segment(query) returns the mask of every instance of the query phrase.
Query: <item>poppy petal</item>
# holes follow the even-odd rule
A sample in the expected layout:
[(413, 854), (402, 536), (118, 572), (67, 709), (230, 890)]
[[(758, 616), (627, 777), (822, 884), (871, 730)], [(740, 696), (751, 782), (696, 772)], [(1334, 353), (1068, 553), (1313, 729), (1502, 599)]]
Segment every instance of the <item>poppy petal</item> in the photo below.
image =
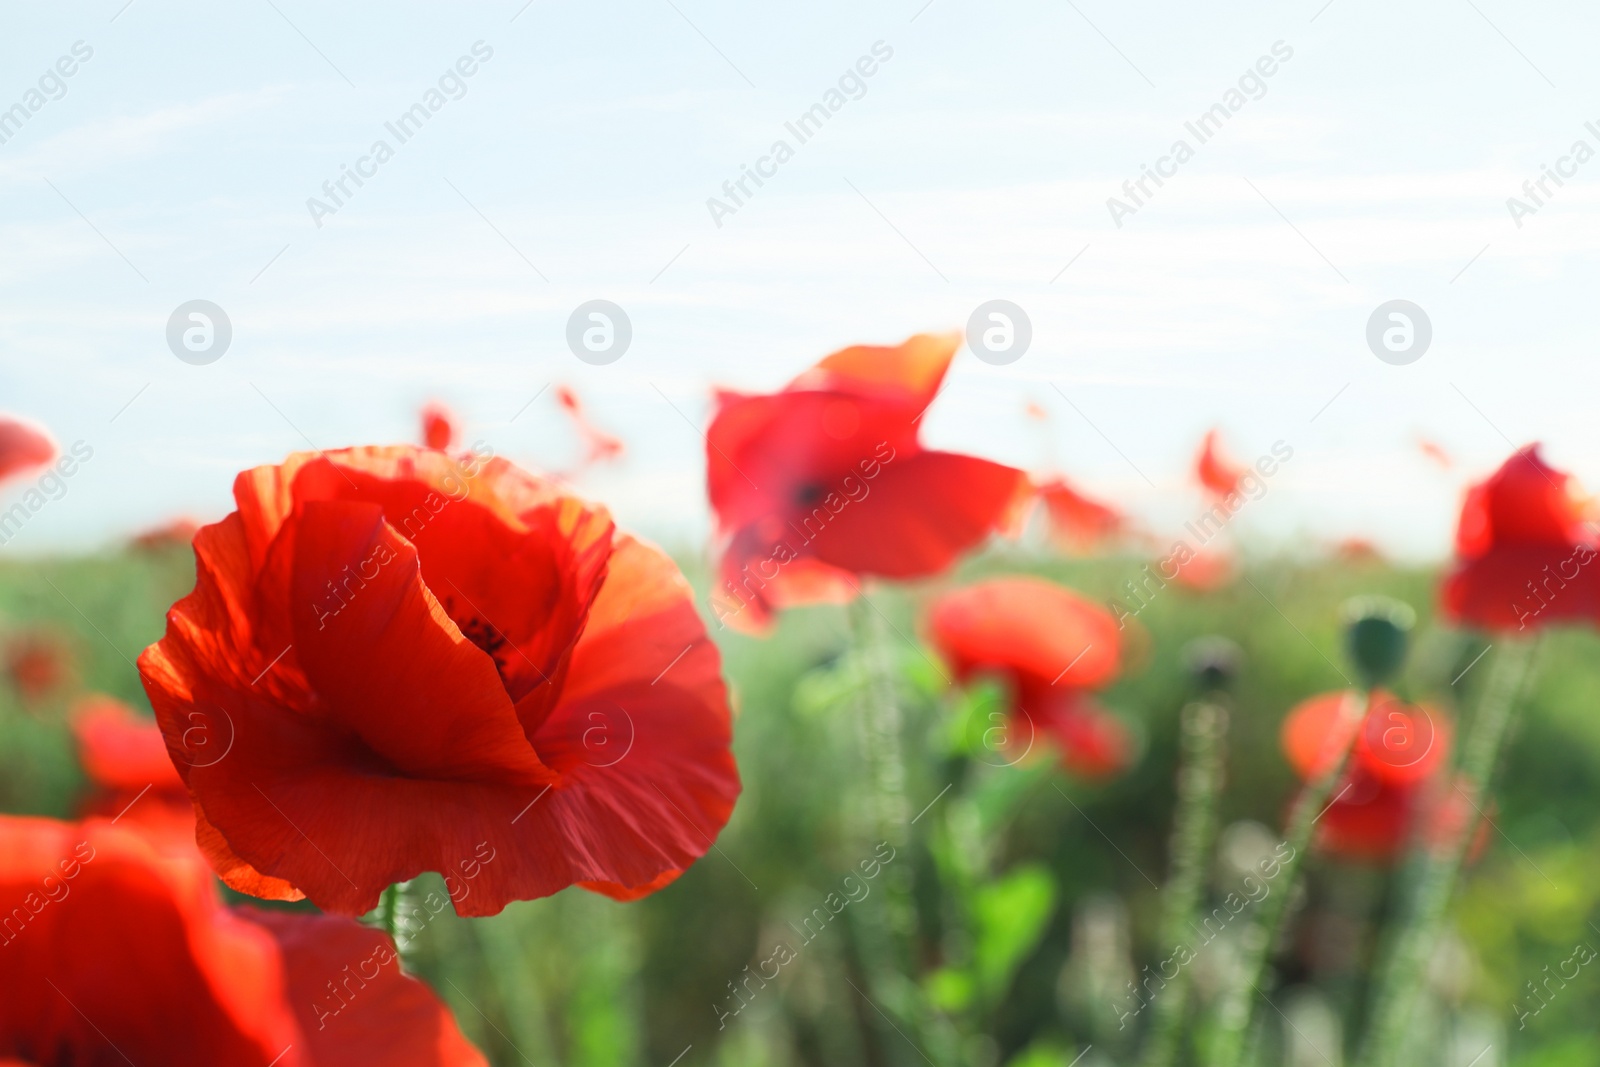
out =
[(80, 701), (72, 711), (72, 725), (80, 760), (88, 777), (102, 788), (137, 791), (152, 788), (160, 790), (183, 790), (183, 784), (170, 759), (159, 728), (153, 719), (137, 715), (122, 702), (107, 696), (93, 696)]
[(1032, 577), (1008, 577), (978, 582), (944, 594), (932, 606), (927, 616), (932, 640), (962, 680), (986, 669), (1011, 674), (1032, 696), (1047, 692), (1052, 687), (1100, 687), (1110, 682), (1119, 668), (1122, 643), (1118, 623), (1109, 612), (1054, 583)]
[(282, 953), (289, 1002), (295, 1009), (308, 1052), (317, 1065), (407, 1067), (487, 1067), (487, 1060), (462, 1034), (448, 1008), (422, 983), (404, 973), (390, 938), (380, 932), (343, 918), (266, 911), (245, 907), (236, 914), (270, 934)]
[(899, 397), (918, 414), (931, 402), (941, 386), (949, 365), (964, 341), (962, 333), (918, 334), (898, 346), (852, 346), (830, 354), (788, 386), (790, 390), (822, 388), (872, 395), (886, 394)]
[(0, 482), (30, 469), (49, 463), (56, 457), (57, 448), (50, 436), (43, 428), (31, 422), (14, 416), (0, 415)]
[(1214, 429), (1207, 432), (1196, 462), (1196, 477), (1203, 488), (1216, 497), (1225, 497), (1236, 492), (1240, 481), (1247, 470), (1224, 456), (1220, 450), (1219, 431)]
[(1351, 703), (1362, 700), (1361, 694), (1353, 689), (1317, 695), (1300, 702), (1291, 709), (1281, 728), (1282, 746), (1290, 764), (1302, 781), (1310, 781), (1325, 773), (1341, 760), (1362, 721)]
[(952, 453), (927, 452), (886, 462), (866, 497), (842, 507), (816, 535), (811, 548), (821, 561), (858, 573), (895, 577), (910, 577), (940, 572), (1010, 521), (1026, 502), (1030, 487), (1022, 471), (981, 459)]
[[(0, 1048), (34, 1053), (47, 1063), (192, 1062), (239, 1064), (256, 1067), (311, 1064), (297, 1044), (298, 1030), (281, 994), (282, 972), (274, 944), (262, 931), (233, 917), (218, 903), (209, 873), (197, 857), (186, 860), (159, 856), (141, 837), (96, 819), (79, 825), (0, 816), (0, 913), (12, 918), (4, 933), (7, 965), (0, 969)], [(14, 917), (19, 913), (31, 917), (19, 927)]]
[(1029, 705), (1028, 714), (1039, 731), (1059, 752), (1062, 765), (1069, 772), (1090, 779), (1105, 779), (1125, 770), (1132, 761), (1134, 743), (1132, 734), (1122, 722), (1079, 693), (1069, 691)]

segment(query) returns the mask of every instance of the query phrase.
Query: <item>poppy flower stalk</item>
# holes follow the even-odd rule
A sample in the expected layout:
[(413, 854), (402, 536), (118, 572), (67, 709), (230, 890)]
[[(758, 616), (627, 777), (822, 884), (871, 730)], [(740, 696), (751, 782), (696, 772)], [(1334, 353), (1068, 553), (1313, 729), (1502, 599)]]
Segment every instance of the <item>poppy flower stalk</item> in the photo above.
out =
[[(1440, 587), (1441, 613), (1450, 620), (1492, 633), (1501, 647), (1463, 746), (1461, 789), (1474, 814), (1480, 812), (1518, 700), (1529, 674), (1539, 634), (1549, 625), (1573, 622), (1600, 623), (1600, 569), (1591, 566), (1600, 550), (1600, 537), (1588, 503), (1572, 475), (1546, 464), (1536, 442), (1513, 453), (1492, 476), (1469, 488), (1457, 523), (1455, 565)], [(1445, 911), (1476, 829), (1475, 820), (1466, 817), (1444, 845), (1425, 854), (1409, 916), (1386, 956), (1363, 1045), (1363, 1062), (1388, 1067), (1400, 1060), (1421, 976), (1437, 942)]]
[[(1222, 748), (1227, 729), (1228, 710), (1216, 703), (1194, 702), (1183, 708), (1177, 806), (1171, 845), (1172, 872), (1163, 891), (1163, 944), (1182, 944), (1192, 928), (1217, 828), (1217, 807), (1222, 785)], [(1181, 969), (1154, 1004), (1154, 1016), (1143, 1059), (1144, 1067), (1166, 1067), (1175, 1061), (1188, 994), (1189, 970)]]
[[(862, 595), (850, 605), (851, 629), (865, 666), (865, 680), (859, 691), (863, 749), (868, 765), (868, 817), (875, 837), (903, 849), (909, 835), (904, 756), (901, 744), (902, 719), (896, 694), (893, 662), (888, 650), (885, 621)], [(894, 980), (893, 976), (909, 973), (914, 922), (910, 904), (909, 868), (901, 867), (889, 872), (880, 903), (883, 922), (863, 924), (870, 928), (860, 944), (875, 986)], [(922, 1030), (919, 1019), (906, 1020), (916, 1030)]]
[[(1474, 837), (1478, 821), (1470, 816), (1462, 820), (1443, 847), (1426, 853), (1409, 915), (1395, 935), (1374, 993), (1372, 1020), (1365, 1039), (1366, 1053), (1357, 1061), (1377, 1067), (1396, 1067), (1401, 1061), (1423, 973), (1438, 942), (1444, 915)], [(1536, 638), (1506, 640), (1490, 674), (1483, 697), (1462, 747), (1462, 772), (1457, 786), (1470, 803), (1472, 816), (1481, 813), (1507, 731), (1540, 641)]]
[(1254, 922), (1244, 935), (1244, 958), (1239, 980), (1226, 992), (1220, 1014), (1220, 1025), (1211, 1061), (1214, 1067), (1237, 1067), (1244, 1062), (1245, 1043), (1257, 1001), (1266, 996), (1267, 971), (1273, 949), (1280, 943), (1301, 861), (1309, 849), (1316, 822), (1329, 807), (1335, 785), (1346, 777), (1357, 738), (1359, 724), (1365, 721), (1374, 704), (1373, 690), (1400, 671), (1415, 613), (1405, 604), (1382, 597), (1361, 597), (1346, 604), (1346, 647), (1353, 661), (1362, 688), (1349, 692), (1341, 703), (1338, 725), (1327, 734), (1308, 785), (1294, 801), (1284, 838), (1292, 851), (1282, 865), (1285, 891), (1264, 897)]

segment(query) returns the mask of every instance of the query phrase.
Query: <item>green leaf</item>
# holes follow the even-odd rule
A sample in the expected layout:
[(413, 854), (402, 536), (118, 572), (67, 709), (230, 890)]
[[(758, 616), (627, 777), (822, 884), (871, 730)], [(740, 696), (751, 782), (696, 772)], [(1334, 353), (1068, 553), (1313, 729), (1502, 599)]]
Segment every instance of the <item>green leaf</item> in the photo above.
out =
[(973, 967), (980, 991), (986, 1001), (993, 1004), (1005, 993), (1018, 967), (1039, 942), (1054, 908), (1055, 885), (1047, 869), (1043, 865), (1029, 864), (1015, 869), (1000, 880), (977, 890), (973, 903), (975, 937)]

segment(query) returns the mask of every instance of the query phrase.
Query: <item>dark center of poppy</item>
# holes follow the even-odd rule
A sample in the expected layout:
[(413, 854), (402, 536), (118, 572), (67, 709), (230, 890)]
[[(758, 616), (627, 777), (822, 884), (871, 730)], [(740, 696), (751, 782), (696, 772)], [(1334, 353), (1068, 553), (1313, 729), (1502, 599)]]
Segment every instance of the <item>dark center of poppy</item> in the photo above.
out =
[(506, 674), (507, 658), (511, 645), (508, 638), (491, 623), (474, 614), (461, 614), (456, 611), (454, 603), (447, 601), (444, 606), (447, 612), (467, 639), (490, 656), (503, 680)]
[(826, 495), (824, 487), (817, 483), (802, 483), (794, 489), (793, 495), (796, 505), (805, 508), (810, 508), (820, 504)]

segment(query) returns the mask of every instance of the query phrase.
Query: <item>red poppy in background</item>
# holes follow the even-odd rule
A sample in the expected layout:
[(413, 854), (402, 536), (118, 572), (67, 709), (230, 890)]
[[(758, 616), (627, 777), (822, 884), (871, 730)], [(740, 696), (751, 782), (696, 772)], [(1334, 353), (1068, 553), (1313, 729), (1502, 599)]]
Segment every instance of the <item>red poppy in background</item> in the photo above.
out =
[(1600, 619), (1600, 564), (1596, 564), (1597, 535), (1575, 479), (1545, 464), (1535, 443), (1516, 452), (1489, 479), (1470, 488), (1461, 513), (1456, 539), (1457, 564), (1441, 586), (1442, 611), (1453, 620), (1491, 630), (1521, 630), (1560, 621)]
[[(140, 836), (99, 819), (77, 824), (0, 815), (0, 1050), (0, 1064), (45, 1067), (123, 1064), (227, 1064), (231, 1067), (482, 1067), (487, 1061), (462, 1036), (447, 1009), (429, 989), (402, 973), (387, 936), (346, 919), (230, 909), (221, 904), (210, 872), (198, 855), (162, 855)], [(345, 998), (326, 1006), (331, 983), (339, 983)]]
[(848, 599), (862, 574), (906, 579), (940, 572), (991, 534), (1019, 519), (1030, 489), (1022, 471), (975, 457), (924, 449), (918, 438), (918, 421), (938, 391), (962, 337), (917, 335), (897, 347), (856, 346), (833, 353), (773, 395), (720, 394), (707, 435), (708, 490), (723, 542), (717, 616), (743, 629), (757, 630), (769, 623), (776, 608), (803, 602)]
[(1454, 466), (1454, 460), (1448, 451), (1435, 440), (1424, 437), (1417, 437), (1417, 444), (1420, 452), (1442, 470), (1451, 470)]
[(421, 421), (422, 440), (425, 447), (438, 450), (449, 450), (458, 437), (457, 421), (453, 413), (441, 403), (430, 402), (423, 407), (420, 415)]
[(110, 816), (122, 826), (145, 831), (165, 849), (194, 848), (195, 817), (186, 786), (171, 761), (161, 730), (152, 717), (141, 715), (117, 699), (100, 693), (78, 700), (71, 712), (70, 719), (80, 763), (92, 789), (80, 806), (80, 814)]
[(1181, 585), (1200, 592), (1209, 592), (1227, 585), (1236, 576), (1236, 566), (1232, 555), (1222, 551), (1207, 551), (1202, 549), (1186, 555), (1176, 555), (1171, 558), (1175, 571), (1174, 579)]
[(583, 443), (584, 455), (575, 474), (590, 466), (600, 463), (614, 461), (623, 455), (625, 447), (621, 439), (600, 429), (590, 421), (580, 399), (570, 386), (558, 385), (555, 391), (556, 400), (572, 421)]
[(1291, 766), (1306, 783), (1324, 774), (1348, 747), (1351, 752), (1344, 776), (1334, 785), (1329, 804), (1317, 822), (1317, 844), (1328, 852), (1349, 858), (1375, 862), (1391, 861), (1402, 851), (1419, 820), (1424, 831), (1442, 818), (1454, 815), (1446, 789), (1453, 731), (1450, 719), (1432, 706), (1409, 704), (1381, 690), (1373, 692), (1371, 706), (1363, 717), (1347, 719), (1347, 702), (1361, 702), (1361, 692), (1350, 690), (1323, 694), (1303, 701), (1290, 711), (1282, 726), (1282, 744)]
[[(357, 916), (373, 909), (385, 887), (431, 869), (449, 875), (473, 866), (472, 892), (455, 900), (461, 915), (494, 915), (509, 901), (545, 896), (575, 883), (620, 899), (639, 897), (671, 881), (712, 845), (740, 792), (720, 660), (677, 569), (662, 552), (614, 529), (608, 514), (503, 461), (396, 446), (293, 455), (285, 464), (246, 471), (234, 483), (237, 511), (196, 536), (197, 584), (169, 613), (166, 636), (142, 654), (139, 667), (168, 748), (195, 802), (199, 843), (225, 882), (240, 891), (283, 900), (305, 895), (325, 910)], [(194, 758), (195, 730), (213, 746)]]
[(8, 640), (5, 649), (5, 669), (12, 684), (24, 701), (31, 704), (42, 702), (68, 682), (72, 673), (71, 656), (66, 642), (54, 632), (40, 629), (21, 633)]
[(1126, 525), (1126, 516), (1115, 508), (1086, 497), (1060, 477), (1038, 486), (1038, 493), (1045, 505), (1050, 528), (1055, 540), (1072, 550), (1086, 551), (1122, 533)]
[(1334, 555), (1342, 561), (1359, 564), (1380, 563), (1385, 559), (1381, 550), (1372, 540), (1362, 537), (1347, 537), (1338, 542), (1334, 550)]
[(0, 415), (0, 481), (5, 481), (25, 471), (51, 462), (57, 454), (57, 447), (47, 431), (35, 424), (14, 416)]
[(201, 524), (189, 517), (177, 517), (165, 523), (135, 535), (132, 541), (134, 547), (144, 551), (162, 551), (180, 546), (189, 546)]
[(1226, 497), (1238, 491), (1239, 483), (1248, 470), (1228, 458), (1221, 452), (1219, 441), (1219, 430), (1213, 429), (1207, 432), (1196, 460), (1196, 477), (1203, 488), (1209, 493), (1217, 497)]
[(930, 638), (961, 682), (988, 674), (1005, 683), (1010, 695), (1010, 722), (1005, 744), (1020, 759), (1038, 736), (1055, 744), (1065, 768), (1086, 777), (1103, 778), (1126, 768), (1133, 754), (1133, 741), (1125, 725), (1091, 701), (1087, 693), (1108, 684), (1120, 669), (1121, 635), (1116, 621), (1108, 611), (1053, 583), (1033, 577), (1007, 577), (978, 582), (941, 595), (930, 608), (926, 619)]

